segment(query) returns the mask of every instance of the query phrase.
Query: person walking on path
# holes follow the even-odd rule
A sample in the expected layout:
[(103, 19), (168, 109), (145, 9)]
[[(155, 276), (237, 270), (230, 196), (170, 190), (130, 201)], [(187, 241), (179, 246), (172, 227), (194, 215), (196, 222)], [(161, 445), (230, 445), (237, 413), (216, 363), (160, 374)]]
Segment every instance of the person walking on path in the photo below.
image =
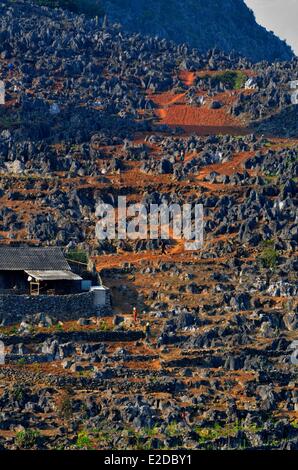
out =
[(146, 340), (148, 341), (150, 339), (151, 333), (150, 323), (148, 322), (147, 321), (145, 328), (145, 332)]
[(161, 245), (161, 255), (166, 255), (167, 253), (166, 248), (166, 244), (164, 240), (162, 240)]
[(133, 309), (133, 319), (136, 324), (137, 321), (137, 310), (135, 306)]

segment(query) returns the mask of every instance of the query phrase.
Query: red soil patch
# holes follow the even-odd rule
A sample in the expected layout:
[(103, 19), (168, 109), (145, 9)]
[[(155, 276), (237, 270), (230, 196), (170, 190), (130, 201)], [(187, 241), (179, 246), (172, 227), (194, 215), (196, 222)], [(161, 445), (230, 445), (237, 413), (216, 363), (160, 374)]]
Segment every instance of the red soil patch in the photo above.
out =
[(218, 110), (210, 109), (206, 107), (192, 107), (184, 105), (175, 105), (177, 106), (170, 107), (165, 114), (164, 123), (173, 126), (214, 126), (218, 127), (225, 126), (235, 126), (239, 125), (239, 121), (231, 116), (227, 115), (226, 111), (223, 108)]
[(237, 135), (238, 134), (249, 133), (240, 121), (228, 113), (226, 108), (222, 108), (217, 110), (211, 109), (207, 106), (195, 107), (177, 104), (166, 109), (165, 108), (157, 110), (156, 114), (163, 123), (171, 127), (181, 127), (187, 134), (195, 132), (201, 135), (216, 134), (220, 133)]
[(186, 70), (183, 71), (182, 70), (179, 76), (180, 80), (182, 80), (185, 85), (188, 86), (192, 86), (194, 82), (197, 75), (196, 72), (190, 72)]
[[(163, 124), (173, 127), (182, 127), (187, 134), (195, 132), (200, 135), (207, 135), (211, 133), (238, 134), (245, 134), (250, 132), (245, 127), (245, 123), (240, 119), (235, 117), (230, 114), (230, 108), (237, 99), (239, 91), (232, 91), (219, 94), (213, 98), (205, 96), (206, 102), (203, 106), (195, 106), (187, 105), (185, 101), (185, 93), (176, 95), (171, 92), (167, 92), (156, 95), (151, 95), (150, 98), (159, 108), (155, 110), (155, 114)], [(210, 104), (214, 100), (219, 100), (222, 104), (222, 108), (218, 109), (210, 109)]]

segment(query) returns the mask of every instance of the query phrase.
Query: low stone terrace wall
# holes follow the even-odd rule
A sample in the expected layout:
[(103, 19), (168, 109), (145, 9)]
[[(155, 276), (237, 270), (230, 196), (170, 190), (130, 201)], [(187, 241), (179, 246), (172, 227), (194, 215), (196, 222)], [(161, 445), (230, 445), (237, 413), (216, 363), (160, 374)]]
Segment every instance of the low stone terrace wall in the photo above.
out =
[(24, 295), (0, 294), (0, 324), (7, 325), (11, 325), (19, 322), (27, 315), (33, 315), (39, 313), (44, 313), (61, 321), (74, 320), (84, 317), (89, 317), (96, 314), (101, 314), (94, 306), (94, 296), (93, 292), (68, 295), (57, 295), (49, 296), (45, 295), (35, 296)]

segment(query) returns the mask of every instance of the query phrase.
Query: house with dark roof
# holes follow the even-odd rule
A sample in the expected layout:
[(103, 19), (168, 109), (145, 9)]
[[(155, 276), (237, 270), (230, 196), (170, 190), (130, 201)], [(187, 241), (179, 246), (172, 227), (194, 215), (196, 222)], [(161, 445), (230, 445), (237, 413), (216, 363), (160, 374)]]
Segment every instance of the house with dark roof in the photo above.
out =
[(16, 293), (28, 293), (35, 295), (50, 293), (66, 294), (80, 291), (82, 278), (71, 270), (71, 268), (59, 247), (39, 247), (23, 246), (15, 247), (2, 245), (0, 248), (0, 292), (11, 290)]

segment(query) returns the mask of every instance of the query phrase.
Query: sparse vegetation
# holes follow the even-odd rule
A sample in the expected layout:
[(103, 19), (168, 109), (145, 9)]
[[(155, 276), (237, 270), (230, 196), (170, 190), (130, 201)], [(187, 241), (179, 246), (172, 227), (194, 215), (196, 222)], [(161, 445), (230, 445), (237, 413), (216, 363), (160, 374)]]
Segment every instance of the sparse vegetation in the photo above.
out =
[(217, 439), (224, 438), (235, 437), (239, 431), (245, 431), (253, 433), (259, 432), (262, 428), (255, 425), (246, 425), (240, 421), (237, 421), (232, 423), (228, 423), (223, 425), (216, 423), (211, 427), (204, 427), (196, 426), (195, 431), (199, 437), (199, 443), (203, 444), (209, 441), (212, 441)]
[(157, 426), (155, 426), (151, 428), (150, 427), (146, 427), (144, 430), (144, 435), (148, 437), (149, 438), (156, 437), (154, 436), (158, 435), (159, 431), (159, 427)]
[(56, 331), (63, 331), (63, 325), (61, 323), (57, 323), (55, 326)]
[(298, 429), (298, 419), (295, 420), (291, 422), (291, 426), (295, 429)]
[(278, 253), (276, 249), (274, 247), (274, 242), (272, 241), (267, 241), (262, 244), (263, 249), (259, 257), (259, 259), (263, 268), (266, 269), (274, 270), (276, 268), (278, 260)]
[(174, 422), (170, 424), (169, 424), (166, 429), (166, 434), (171, 437), (175, 437), (181, 434), (181, 431), (179, 426), (178, 423)]
[(209, 75), (204, 75), (203, 80), (210, 80), (213, 87), (221, 83), (227, 88), (237, 90), (243, 88), (244, 85), (247, 79), (247, 77), (243, 72), (239, 71), (224, 71), (210, 77)]
[(105, 320), (101, 320), (98, 324), (98, 327), (97, 327), (99, 331), (104, 331), (102, 332), (106, 331), (107, 332), (112, 330), (113, 329)]
[(12, 390), (12, 396), (14, 400), (18, 402), (22, 402), (25, 396), (26, 392), (24, 385), (19, 383), (20, 384), (15, 384)]
[(27, 430), (17, 432), (15, 439), (15, 442), (18, 447), (22, 449), (31, 449), (36, 446), (40, 437), (40, 435), (39, 431), (31, 429), (25, 429)]
[(23, 358), (18, 359), (17, 364), (22, 367), (23, 366), (25, 366), (26, 362), (26, 358), (23, 357)]
[(87, 431), (83, 430), (84, 431), (79, 432), (76, 443), (76, 447), (79, 449), (84, 450), (90, 450), (95, 447), (94, 446), (90, 437)]
[(83, 251), (76, 251), (75, 250), (67, 252), (66, 257), (67, 255), (68, 260), (79, 263), (86, 264), (88, 263), (89, 257), (87, 253)]

